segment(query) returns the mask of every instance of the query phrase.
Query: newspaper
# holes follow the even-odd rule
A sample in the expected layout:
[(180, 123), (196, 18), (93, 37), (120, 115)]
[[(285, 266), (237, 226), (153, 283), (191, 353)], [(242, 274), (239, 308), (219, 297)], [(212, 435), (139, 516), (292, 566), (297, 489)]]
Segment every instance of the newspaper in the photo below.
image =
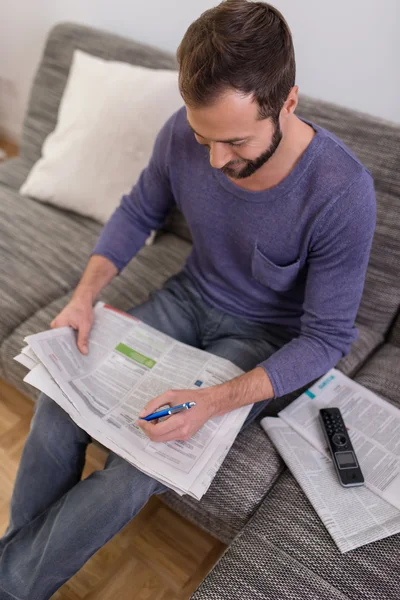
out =
[(139, 413), (149, 400), (171, 389), (200, 389), (228, 381), (244, 372), (229, 361), (179, 342), (134, 318), (99, 301), (94, 308), (94, 321), (89, 340), (89, 355), (82, 355), (76, 345), (76, 334), (69, 326), (42, 332), (25, 338), (27, 345), (15, 359), (31, 370), (23, 380), (52, 397), (71, 417), (74, 421), (94, 438), (144, 472), (163, 483), (181, 495), (187, 494), (199, 500), (207, 490), (253, 405), (248, 405), (211, 419), (187, 441), (152, 442), (135, 423)]
[[(333, 368), (309, 389), (279, 414), (277, 418), (263, 418), (261, 424), (304, 491), (342, 553), (366, 544), (400, 532), (400, 411), (390, 404)], [(345, 421), (365, 479), (365, 486), (345, 489), (340, 485), (319, 422), (319, 409), (326, 407), (339, 407)]]

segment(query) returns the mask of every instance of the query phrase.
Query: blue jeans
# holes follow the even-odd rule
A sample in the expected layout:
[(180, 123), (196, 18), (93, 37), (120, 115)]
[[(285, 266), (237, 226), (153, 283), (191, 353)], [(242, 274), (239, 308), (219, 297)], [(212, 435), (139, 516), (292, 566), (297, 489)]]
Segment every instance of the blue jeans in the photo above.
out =
[[(168, 488), (143, 473), (111, 451), (103, 470), (96, 471), (85, 480), (81, 480), (87, 446), (92, 441), (89, 435), (77, 426), (63, 410), (46, 395), (41, 394), (37, 402), (34, 415), (19, 467), (10, 507), (10, 522), (6, 533), (0, 541), (0, 600), (45, 600), (77, 572), (92, 555), (132, 520), (153, 494), (161, 494)], [(162, 289), (151, 294), (148, 301), (129, 312), (135, 316), (176, 339), (230, 360), (247, 372), (291, 339), (285, 329), (255, 323), (225, 314), (205, 303), (187, 277), (181, 273), (168, 280)], [(263, 409), (267, 400), (254, 405), (243, 426), (251, 422)]]

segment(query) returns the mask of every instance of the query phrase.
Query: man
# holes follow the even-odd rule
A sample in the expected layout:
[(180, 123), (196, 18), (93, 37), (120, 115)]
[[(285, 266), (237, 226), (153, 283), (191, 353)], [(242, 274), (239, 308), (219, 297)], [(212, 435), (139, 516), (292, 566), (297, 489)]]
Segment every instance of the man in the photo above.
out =
[[(186, 440), (211, 417), (254, 402), (246, 424), (259, 414), (268, 399), (296, 390), (331, 369), (349, 349), (356, 336), (354, 322), (362, 292), (375, 223), (375, 200), (372, 176), (342, 142), (322, 128), (295, 116), (299, 90), (295, 83), (295, 59), (290, 31), (280, 12), (265, 3), (229, 0), (206, 12), (189, 27), (178, 50), (180, 88), (186, 106), (171, 117), (158, 136), (149, 165), (104, 228), (72, 299), (52, 323), (53, 327), (69, 325), (78, 331), (78, 347), (87, 353), (95, 296), (125, 267), (141, 247), (151, 230), (160, 228), (174, 203), (182, 210), (193, 236), (193, 250), (182, 272), (172, 278), (144, 304), (133, 309), (130, 313), (177, 339), (230, 359), (247, 372), (229, 383), (198, 391), (171, 391), (151, 401), (142, 412), (146, 414), (166, 403), (173, 405), (195, 399), (197, 407), (159, 423), (137, 422), (153, 441)], [(47, 599), (99, 549), (135, 516), (151, 495), (161, 493), (167, 489), (111, 452), (103, 470), (80, 482), (87, 444), (91, 441), (50, 398), (41, 394), (18, 472), (11, 508), (10, 525), (3, 540), (0, 567), (0, 599), (22, 598)]]

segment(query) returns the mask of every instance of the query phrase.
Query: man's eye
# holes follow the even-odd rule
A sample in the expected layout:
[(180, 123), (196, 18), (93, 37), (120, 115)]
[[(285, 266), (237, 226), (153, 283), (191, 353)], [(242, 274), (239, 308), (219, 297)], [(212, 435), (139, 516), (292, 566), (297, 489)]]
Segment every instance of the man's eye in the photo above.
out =
[(245, 143), (244, 141), (242, 142), (229, 143), (230, 146), (235, 147), (239, 147), (244, 145)]

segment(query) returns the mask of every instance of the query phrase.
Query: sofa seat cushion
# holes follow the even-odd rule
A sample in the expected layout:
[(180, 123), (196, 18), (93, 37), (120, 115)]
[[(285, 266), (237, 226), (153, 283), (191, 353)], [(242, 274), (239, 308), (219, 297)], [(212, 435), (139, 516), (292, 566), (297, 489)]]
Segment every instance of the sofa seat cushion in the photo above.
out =
[(17, 158), (10, 159), (0, 164), (0, 184), (17, 191), (25, 180), (31, 168), (31, 162), (22, 157), (15, 157)]
[(77, 284), (102, 226), (92, 221), (23, 197), (7, 185), (0, 185), (0, 248), (1, 266), (0, 273), (1, 283), (0, 306), (0, 343), (9, 336), (19, 324), (30, 317), (41, 308), (71, 290)]
[(396, 600), (400, 597), (400, 580), (398, 576), (398, 558), (400, 554), (400, 535), (393, 536), (341, 555), (330, 536), (290, 472), (286, 470), (265, 499), (256, 514), (194, 594), (192, 600), (214, 599), (223, 600), (300, 600), (317, 598), (321, 600), (373, 600), (377, 599)]
[[(0, 351), (2, 371), (1, 375), (22, 392), (36, 398), (35, 390), (21, 381), (27, 370), (12, 359), (20, 352), (24, 337), (49, 328), (51, 321), (67, 303), (75, 286), (78, 282), (92, 246), (85, 240), (86, 230), (71, 223), (60, 221), (66, 230), (58, 226), (55, 220), (56, 229), (62, 239), (54, 242), (42, 261), (40, 255), (46, 240), (41, 244), (34, 239), (34, 234), (27, 222), (25, 229), (31, 240), (25, 243), (22, 237), (17, 261), (18, 277), (9, 281), (8, 301), (2, 297), (1, 302), (10, 302), (10, 307), (5, 312), (8, 336), (2, 343)], [(189, 243), (172, 234), (164, 234), (159, 236), (155, 244), (144, 247), (122, 272), (116, 277), (98, 298), (125, 311), (146, 300), (150, 291), (161, 287), (166, 279), (180, 270), (191, 248)], [(28, 251), (30, 246), (36, 262), (32, 267), (32, 279), (25, 267), (28, 261)], [(53, 209), (37, 202), (38, 207), (52, 212), (42, 218), (52, 221)], [(87, 231), (88, 237), (94, 240), (96, 236), (91, 236), (91, 231)], [(16, 226), (14, 240), (19, 235)], [(72, 239), (70, 248), (68, 238)], [(84, 255), (80, 256), (80, 248)]]
[[(168, 493), (161, 497), (170, 506), (226, 543), (230, 543), (234, 537), (244, 527), (262, 499), (263, 488), (259, 476), (259, 470), (269, 472), (278, 457), (270, 441), (257, 422), (252, 424), (243, 433), (239, 435), (226, 459), (207, 493), (199, 503), (189, 497), (179, 498), (176, 494)], [(376, 350), (383, 343), (383, 335), (365, 326), (359, 324), (359, 337), (353, 345), (348, 356), (341, 360), (338, 366), (345, 374), (352, 376)], [(305, 390), (301, 389), (284, 397), (275, 399), (268, 404), (261, 416), (274, 416)], [(264, 494), (270, 490), (276, 478), (271, 470), (269, 477), (270, 484), (264, 490)], [(237, 492), (232, 493), (236, 479), (239, 483)], [(239, 505), (235, 496), (238, 492)], [(245, 473), (247, 481), (242, 481)], [(245, 440), (249, 435), (250, 441)], [(274, 455), (274, 462), (270, 460)]]
[(356, 376), (355, 380), (362, 385), (367, 387), (383, 398), (389, 401), (400, 409), (400, 347), (387, 343), (369, 360)]
[(258, 422), (252, 422), (239, 434), (207, 492), (199, 502), (187, 496), (181, 497), (172, 492), (166, 493), (159, 497), (175, 510), (228, 545), (245, 525), (268, 493), (284, 468), (284, 464), (268, 438)]

